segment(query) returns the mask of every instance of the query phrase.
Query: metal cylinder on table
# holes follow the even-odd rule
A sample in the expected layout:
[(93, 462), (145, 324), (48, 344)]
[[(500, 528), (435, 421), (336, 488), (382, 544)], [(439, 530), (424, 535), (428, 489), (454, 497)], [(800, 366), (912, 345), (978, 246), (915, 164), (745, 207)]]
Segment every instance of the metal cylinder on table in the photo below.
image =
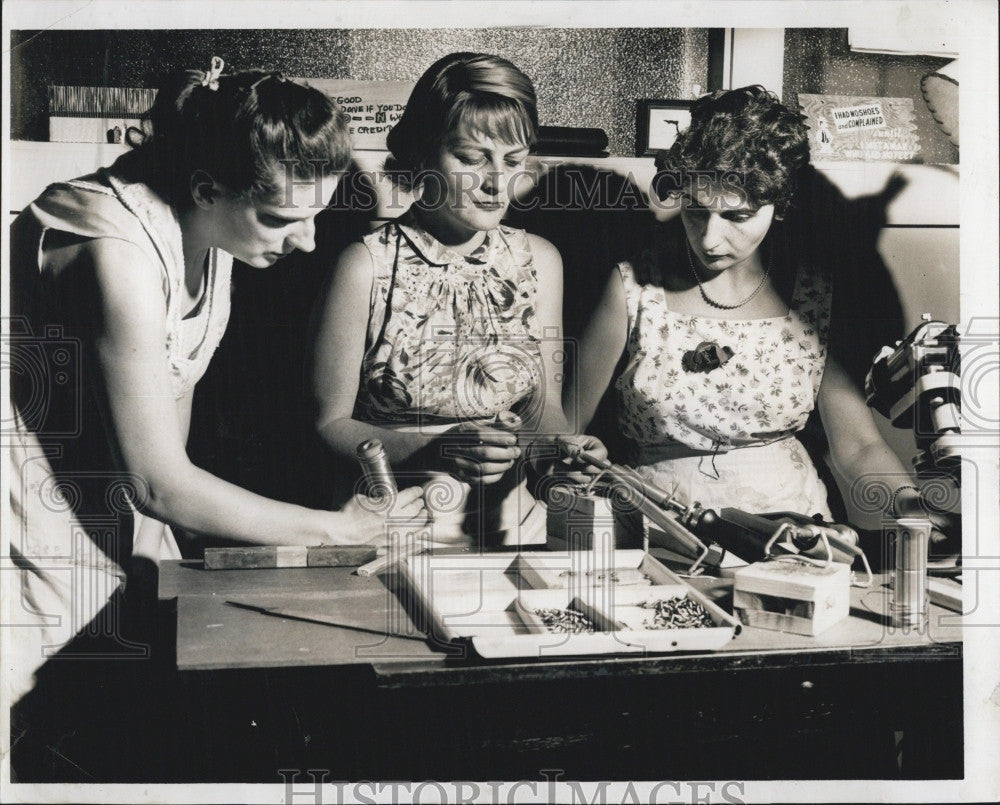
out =
[(887, 527), (895, 534), (895, 568), (893, 580), (891, 610), (894, 625), (901, 628), (923, 628), (927, 619), (927, 564), (931, 524), (928, 520), (920, 518), (898, 518)]
[(366, 494), (371, 497), (381, 498), (394, 495), (397, 490), (396, 482), (383, 445), (379, 439), (369, 439), (358, 445), (356, 452), (364, 477)]

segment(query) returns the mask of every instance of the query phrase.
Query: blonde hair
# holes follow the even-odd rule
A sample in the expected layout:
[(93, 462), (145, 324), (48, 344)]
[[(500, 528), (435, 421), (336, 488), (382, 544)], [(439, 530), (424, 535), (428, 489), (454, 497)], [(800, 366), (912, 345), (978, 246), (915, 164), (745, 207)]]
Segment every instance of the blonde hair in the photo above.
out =
[(463, 128), (469, 128), (496, 139), (533, 146), (536, 140), (538, 125), (535, 90), (529, 78), (508, 60), (494, 55), (461, 52), (450, 54), (438, 60), (427, 69), (415, 85), (402, 116), (387, 136), (387, 147), (392, 156), (387, 165), (397, 182), (411, 187), (414, 175), (427, 168), (450, 137)]

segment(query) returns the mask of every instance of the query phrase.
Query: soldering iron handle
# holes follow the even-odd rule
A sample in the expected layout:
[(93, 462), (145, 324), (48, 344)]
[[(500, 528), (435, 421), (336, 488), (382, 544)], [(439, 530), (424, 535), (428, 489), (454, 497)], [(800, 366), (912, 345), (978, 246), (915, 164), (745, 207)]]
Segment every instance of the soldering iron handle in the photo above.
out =
[(581, 461), (598, 469), (607, 470), (612, 467), (611, 462), (585, 450), (578, 445), (563, 441), (559, 441), (559, 444), (568, 457)]
[(744, 513), (734, 509), (723, 509), (718, 512), (711, 509), (697, 509), (690, 521), (685, 523), (698, 537), (710, 542), (715, 542), (724, 549), (745, 561), (751, 563), (766, 559), (764, 548), (770, 536), (777, 526), (772, 526), (766, 534), (761, 534), (758, 528), (751, 528), (739, 515)]
[(631, 487), (660, 507), (667, 507), (672, 501), (671, 494), (644, 479), (635, 471), (630, 468), (610, 462), (576, 446), (563, 443), (563, 448), (569, 457), (582, 461), (609, 474), (614, 479)]
[(699, 560), (704, 558), (707, 551), (707, 546), (692, 535), (668, 513), (648, 498), (644, 498), (639, 505), (639, 510), (646, 518), (660, 529), (682, 545), (686, 553), (690, 558)]

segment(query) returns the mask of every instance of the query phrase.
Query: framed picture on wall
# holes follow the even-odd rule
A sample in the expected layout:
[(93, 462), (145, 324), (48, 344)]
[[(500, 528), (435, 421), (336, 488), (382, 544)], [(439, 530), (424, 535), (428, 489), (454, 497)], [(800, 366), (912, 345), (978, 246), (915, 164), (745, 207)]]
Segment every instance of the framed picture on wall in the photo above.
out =
[(677, 100), (642, 99), (638, 101), (636, 156), (654, 156), (657, 151), (668, 149), (672, 146), (678, 134), (689, 126), (692, 101)]

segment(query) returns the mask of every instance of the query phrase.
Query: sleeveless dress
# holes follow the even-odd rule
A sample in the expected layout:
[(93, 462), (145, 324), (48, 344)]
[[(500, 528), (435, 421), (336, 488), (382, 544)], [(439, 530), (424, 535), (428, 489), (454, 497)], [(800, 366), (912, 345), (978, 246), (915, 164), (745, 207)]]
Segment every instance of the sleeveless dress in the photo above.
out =
[(831, 286), (827, 273), (803, 265), (798, 271), (788, 315), (748, 320), (707, 317), (669, 310), (654, 252), (646, 252), (635, 263), (621, 262), (617, 267), (623, 283), (628, 314), (627, 365), (615, 384), (619, 406), (619, 423), (633, 450), (632, 461), (642, 476), (666, 490), (674, 490), (684, 504), (699, 502), (707, 508), (735, 507), (754, 513), (791, 511), (830, 518), (826, 490), (796, 433), (802, 429), (815, 405), (825, 363), (830, 324)]
[[(471, 254), (460, 255), (435, 239), (409, 213), (366, 236), (363, 241), (373, 259), (374, 269), (366, 343), (354, 417), (384, 427), (439, 433), (463, 421), (490, 422), (497, 413), (511, 409), (525, 417), (542, 402), (538, 393), (542, 377), (539, 344), (543, 333), (535, 315), (537, 280), (526, 232), (502, 225), (486, 233), (483, 243)], [(422, 473), (417, 477), (398, 476), (399, 483), (425, 483), (425, 498), (434, 519), (433, 536), (447, 542), (462, 536), (488, 545), (545, 541), (544, 507), (531, 496), (516, 466), (497, 484), (474, 488), (443, 473)]]
[(14, 700), (31, 688), (33, 671), (80, 632), (114, 630), (115, 623), (93, 621), (123, 583), (137, 544), (148, 559), (181, 558), (168, 526), (137, 511), (137, 503), (146, 492), (142, 479), (120, 471), (100, 413), (102, 389), (95, 383), (92, 349), (76, 330), (87, 327), (94, 313), (76, 308), (69, 314), (64, 280), (42, 266), (44, 239), (50, 230), (88, 238), (112, 238), (135, 244), (160, 271), (167, 323), (163, 357), (169, 369), (172, 393), (178, 400), (189, 392), (204, 372), (225, 330), (230, 310), (231, 255), (214, 250), (209, 254), (203, 294), (196, 308), (184, 316), (184, 261), (180, 227), (173, 209), (135, 177), (131, 153), (93, 175), (49, 186), (13, 223), (11, 244), (13, 364), (18, 368), (12, 375), (13, 425), (9, 430), (8, 464), (14, 522), (9, 538), (11, 558), (20, 571), (4, 581), (20, 585), (4, 623), (16, 624), (5, 647), (5, 668)]

